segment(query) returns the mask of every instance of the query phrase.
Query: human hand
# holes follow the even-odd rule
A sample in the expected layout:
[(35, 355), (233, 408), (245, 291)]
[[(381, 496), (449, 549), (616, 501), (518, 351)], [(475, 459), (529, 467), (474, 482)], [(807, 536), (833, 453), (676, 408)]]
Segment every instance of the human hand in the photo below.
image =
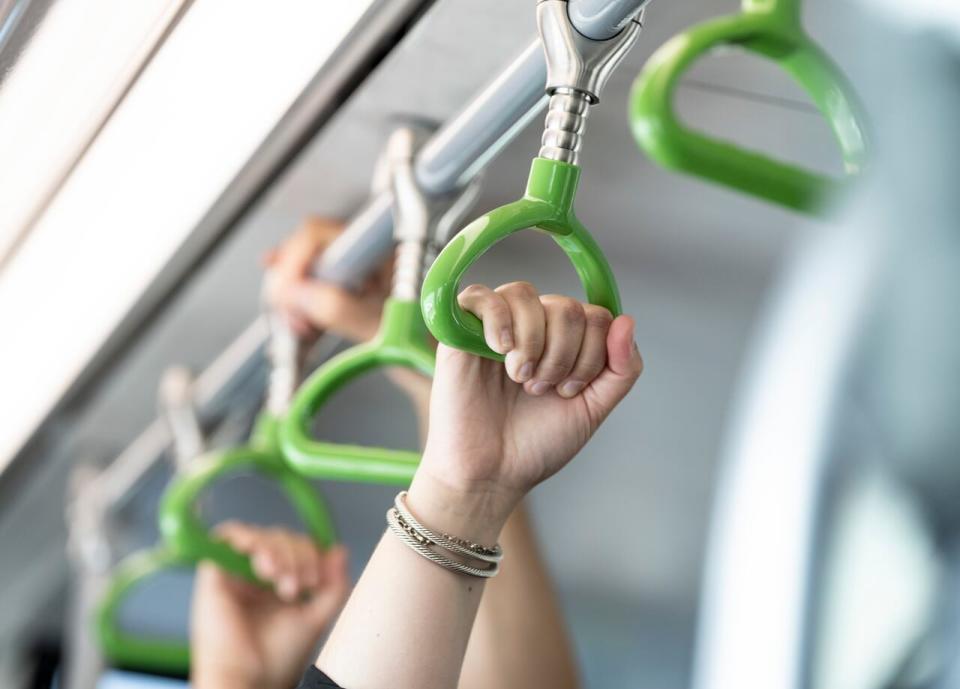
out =
[[(264, 262), (269, 272), (266, 297), (269, 305), (283, 315), (296, 334), (307, 341), (325, 330), (356, 343), (371, 340), (379, 330), (384, 301), (389, 293), (392, 279), (392, 260), (387, 261), (365, 281), (359, 290), (353, 291), (310, 277), (310, 268), (323, 252), (343, 231), (342, 223), (320, 218), (309, 218), (276, 249), (268, 253)], [(426, 408), (429, 400), (430, 380), (416, 372), (403, 368), (393, 367), (387, 370), (388, 375), (412, 400), (425, 426)]]
[(346, 550), (340, 545), (323, 552), (307, 536), (280, 529), (266, 529), (229, 521), (217, 528), (217, 535), (239, 551), (250, 555), (255, 573), (273, 588), (267, 588), (234, 578), (212, 563), (204, 562), (198, 566), (191, 612), (191, 681), (196, 689), (293, 687), (312, 658), (315, 647), (346, 599), (349, 589)]
[[(579, 451), (632, 386), (642, 371), (642, 360), (633, 340), (634, 321), (628, 316), (613, 317), (606, 309), (557, 295), (539, 295), (531, 284), (517, 281), (492, 290), (480, 285), (469, 286), (458, 297), (461, 307), (482, 319), (486, 344), (507, 357), (503, 364), (440, 345), (430, 410), (430, 430), (423, 458), (409, 493), (411, 509), (429, 525), (431, 513), (455, 534), (480, 539), (494, 537), (519, 500), (534, 486), (560, 470)], [(488, 524), (485, 534), (475, 531), (481, 522)]]
[(294, 330), (302, 337), (308, 338), (321, 331), (329, 331), (354, 342), (362, 342), (371, 339), (378, 331), (384, 300), (389, 292), (392, 269), (391, 261), (387, 261), (365, 281), (359, 290), (353, 291), (310, 277), (310, 268), (344, 229), (341, 222), (320, 218), (309, 218), (277, 248), (268, 253), (264, 262), (270, 274), (266, 297), (269, 304), (283, 315)]

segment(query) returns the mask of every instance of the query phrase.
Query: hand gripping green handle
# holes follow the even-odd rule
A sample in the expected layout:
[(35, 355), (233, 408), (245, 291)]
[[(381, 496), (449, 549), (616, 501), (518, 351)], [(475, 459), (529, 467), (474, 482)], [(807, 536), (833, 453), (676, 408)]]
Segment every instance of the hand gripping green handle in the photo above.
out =
[(324, 364), (301, 385), (280, 427), (281, 447), (289, 465), (302, 474), (316, 478), (401, 485), (408, 484), (420, 460), (420, 453), (383, 448), (324, 442), (313, 439), (311, 432), (312, 421), (325, 402), (338, 390), (357, 377), (377, 367), (398, 366), (412, 369), (428, 376), (433, 376), (435, 355), (427, 339), (418, 303), (389, 297), (385, 303), (380, 332), (371, 342), (350, 348)]
[(252, 446), (211, 453), (195, 460), (170, 483), (161, 500), (159, 518), (160, 531), (169, 547), (185, 561), (194, 562), (209, 560), (230, 573), (256, 583), (261, 583), (255, 575), (249, 557), (236, 551), (226, 543), (212, 536), (197, 514), (196, 502), (201, 493), (213, 483), (231, 474), (252, 471), (276, 481), (289, 499), (313, 540), (325, 548), (337, 540), (331, 518), (323, 502), (309, 481), (291, 470), (283, 460), (275, 446), (276, 421), (265, 414), (260, 420)]
[(428, 328), (437, 340), (447, 345), (481, 356), (500, 361), (505, 358), (486, 345), (480, 320), (459, 307), (457, 297), (461, 280), (471, 265), (497, 242), (521, 230), (535, 228), (548, 233), (567, 255), (578, 273), (590, 303), (604, 306), (615, 316), (621, 313), (619, 292), (609, 264), (594, 239), (573, 213), (573, 205), (580, 174), (579, 166), (537, 157), (532, 164), (525, 196), (519, 200), (491, 211), (475, 220), (457, 234), (440, 253), (425, 277), (421, 295), (422, 313)]
[(114, 665), (122, 668), (152, 671), (185, 676), (189, 673), (190, 658), (188, 641), (184, 640), (139, 636), (123, 631), (117, 621), (122, 604), (132, 590), (141, 582), (166, 569), (189, 567), (189, 563), (167, 548), (160, 547), (132, 554), (124, 559), (115, 569), (109, 585), (95, 613), (95, 630), (104, 657)]
[(673, 94), (683, 72), (699, 58), (717, 46), (735, 45), (773, 60), (785, 69), (804, 89), (827, 120), (840, 147), (847, 175), (859, 174), (866, 155), (865, 119), (851, 85), (830, 59), (807, 35), (802, 27), (798, 0), (744, 0), (741, 14), (723, 17), (698, 25), (674, 37), (653, 54), (636, 80), (631, 93), (630, 118), (633, 133), (640, 147), (653, 159), (664, 166), (700, 176), (799, 211), (811, 212), (817, 210), (826, 194), (844, 183), (700, 134), (680, 124), (673, 109)]

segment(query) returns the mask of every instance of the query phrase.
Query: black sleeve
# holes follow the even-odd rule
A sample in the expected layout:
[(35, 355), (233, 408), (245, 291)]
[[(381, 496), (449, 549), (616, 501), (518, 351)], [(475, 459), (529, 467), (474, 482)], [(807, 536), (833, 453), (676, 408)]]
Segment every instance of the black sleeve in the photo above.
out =
[(343, 689), (340, 686), (315, 667), (312, 664), (306, 671), (296, 689)]

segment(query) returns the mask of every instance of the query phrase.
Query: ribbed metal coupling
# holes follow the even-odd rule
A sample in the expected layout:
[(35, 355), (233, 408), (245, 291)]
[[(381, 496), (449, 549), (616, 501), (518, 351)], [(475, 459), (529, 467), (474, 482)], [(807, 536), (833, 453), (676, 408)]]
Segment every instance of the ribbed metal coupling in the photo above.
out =
[(577, 90), (558, 90), (551, 95), (545, 120), (545, 127), (541, 142), (540, 157), (578, 165), (583, 134), (590, 105), (590, 96)]
[(286, 411), (299, 383), (303, 361), (304, 352), (299, 339), (279, 313), (270, 310), (266, 315), (270, 333), (267, 348), (267, 354), (270, 364), (265, 405), (268, 411), (275, 416), (283, 415)]
[(397, 246), (394, 269), (392, 296), (401, 299), (414, 301), (419, 300), (420, 287), (424, 266), (425, 242), (417, 241), (401, 241)]

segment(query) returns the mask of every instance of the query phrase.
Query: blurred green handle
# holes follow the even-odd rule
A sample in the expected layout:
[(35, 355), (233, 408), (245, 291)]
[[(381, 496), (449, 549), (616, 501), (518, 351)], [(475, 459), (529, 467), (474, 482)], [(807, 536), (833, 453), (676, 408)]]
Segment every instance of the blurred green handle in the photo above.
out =
[(103, 655), (112, 665), (133, 670), (144, 670), (186, 676), (189, 672), (189, 641), (135, 635), (123, 630), (118, 621), (120, 608), (127, 597), (138, 584), (163, 570), (190, 567), (189, 563), (169, 549), (160, 548), (135, 553), (122, 561), (114, 571), (107, 589), (95, 613), (95, 631)]
[(183, 559), (194, 562), (205, 560), (211, 561), (230, 573), (256, 583), (261, 583), (255, 575), (248, 556), (236, 551), (226, 543), (212, 536), (197, 514), (196, 503), (202, 492), (217, 481), (236, 473), (251, 471), (274, 480), (289, 499), (313, 540), (326, 549), (336, 541), (335, 531), (329, 514), (323, 502), (309, 481), (291, 470), (284, 462), (275, 449), (254, 445), (210, 454), (196, 460), (172, 481), (161, 501), (159, 517), (160, 530), (169, 547)]
[(519, 200), (491, 211), (475, 220), (457, 234), (441, 252), (425, 277), (421, 298), (423, 317), (428, 328), (437, 340), (449, 346), (491, 359), (502, 361), (504, 357), (488, 347), (484, 339), (481, 321), (459, 307), (457, 298), (462, 278), (473, 263), (497, 242), (521, 230), (535, 228), (548, 233), (567, 255), (577, 272), (590, 303), (604, 306), (616, 316), (621, 312), (619, 292), (609, 264), (594, 239), (573, 213), (573, 205), (580, 174), (579, 166), (536, 157), (532, 164), (525, 196)]
[(428, 343), (418, 303), (391, 298), (385, 303), (380, 332), (373, 341), (349, 349), (325, 363), (301, 385), (280, 428), (280, 440), (283, 453), (289, 465), (301, 474), (315, 478), (397, 485), (408, 485), (420, 460), (420, 454), (416, 452), (318, 441), (312, 437), (311, 426), (316, 415), (335, 392), (365, 373), (379, 367), (398, 366), (415, 370), (428, 377), (433, 375), (435, 356), (432, 348)]
[(841, 149), (846, 173), (851, 176), (859, 173), (866, 157), (865, 120), (852, 86), (829, 58), (805, 33), (800, 22), (798, 3), (768, 0), (746, 0), (741, 14), (711, 20), (677, 35), (654, 53), (634, 83), (630, 100), (630, 120), (633, 133), (640, 147), (654, 160), (663, 166), (699, 176), (799, 211), (812, 212), (818, 209), (827, 193), (843, 185), (842, 181), (832, 179), (701, 134), (685, 127), (678, 121), (673, 106), (674, 91), (683, 74), (696, 60), (717, 47), (734, 45), (769, 58), (781, 66), (800, 84), (829, 123)]

